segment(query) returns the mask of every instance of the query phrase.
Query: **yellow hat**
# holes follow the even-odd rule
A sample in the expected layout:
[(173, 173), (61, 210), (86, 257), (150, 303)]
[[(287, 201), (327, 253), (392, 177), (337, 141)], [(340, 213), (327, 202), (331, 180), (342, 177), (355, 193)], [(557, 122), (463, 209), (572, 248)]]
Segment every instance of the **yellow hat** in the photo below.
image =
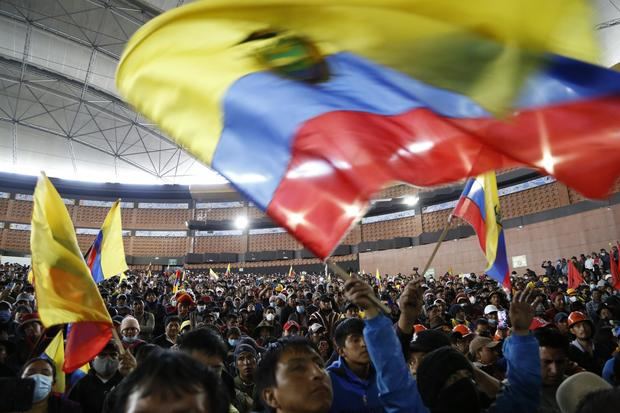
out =
[(284, 288), (282, 284), (278, 284), (275, 288), (276, 293), (277, 292), (281, 292)]
[(184, 328), (189, 327), (190, 327), (191, 330), (191, 324), (190, 320), (187, 320), (183, 321), (180, 327), (179, 331), (182, 331)]
[(527, 288), (534, 289), (536, 285), (535, 284), (533, 281), (531, 281), (527, 284)]
[(542, 281), (544, 283), (548, 283), (550, 281), (548, 277), (544, 277)]

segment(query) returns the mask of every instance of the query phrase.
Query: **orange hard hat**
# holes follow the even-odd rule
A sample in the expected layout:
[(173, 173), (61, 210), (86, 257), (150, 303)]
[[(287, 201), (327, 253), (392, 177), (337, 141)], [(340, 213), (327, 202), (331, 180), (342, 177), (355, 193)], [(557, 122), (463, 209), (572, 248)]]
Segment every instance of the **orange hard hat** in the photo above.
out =
[(419, 332), (427, 330), (427, 329), (424, 325), (420, 324), (415, 324), (413, 327), (414, 333), (419, 333)]
[(568, 319), (568, 326), (569, 328), (576, 324), (580, 322), (586, 321), (590, 322), (592, 321), (588, 319), (585, 314), (579, 311), (574, 311), (569, 314)]
[(466, 326), (462, 324), (458, 324), (460, 325), (456, 325), (453, 329), (452, 332), (456, 332), (460, 333), (463, 338), (468, 336), (472, 334), (471, 330)]

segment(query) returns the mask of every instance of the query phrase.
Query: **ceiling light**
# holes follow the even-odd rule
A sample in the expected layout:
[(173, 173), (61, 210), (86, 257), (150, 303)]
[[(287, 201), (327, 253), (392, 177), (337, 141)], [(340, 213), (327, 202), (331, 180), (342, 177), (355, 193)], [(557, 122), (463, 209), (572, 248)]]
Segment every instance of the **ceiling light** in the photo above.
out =
[(403, 203), (406, 205), (412, 206), (417, 204), (419, 200), (419, 197), (415, 195), (411, 195), (413, 196), (407, 196), (403, 198)]
[(248, 226), (249, 222), (247, 217), (243, 216), (240, 216), (235, 219), (234, 224), (237, 229), (244, 229)]

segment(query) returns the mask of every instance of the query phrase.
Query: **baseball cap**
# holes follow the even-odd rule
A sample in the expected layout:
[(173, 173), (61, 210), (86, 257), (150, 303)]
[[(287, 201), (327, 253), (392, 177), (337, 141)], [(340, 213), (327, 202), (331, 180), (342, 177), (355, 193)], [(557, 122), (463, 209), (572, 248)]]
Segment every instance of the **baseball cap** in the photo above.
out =
[(571, 376), (562, 382), (556, 392), (556, 401), (562, 412), (567, 413), (575, 413), (580, 402), (590, 393), (602, 390), (610, 389), (613, 387), (599, 376), (590, 372), (581, 372)]
[(438, 330), (425, 330), (415, 334), (414, 338), (410, 344), (410, 352), (422, 352), (427, 353), (444, 346), (450, 346), (450, 340), (448, 336), (442, 331)]
[(568, 320), (568, 314), (563, 312), (560, 312), (556, 314), (554, 318), (554, 323), (562, 322)]
[(498, 341), (494, 341), (490, 338), (486, 337), (479, 337), (474, 338), (470, 344), (469, 349), (470, 354), (475, 354), (484, 347), (493, 348), (501, 343)]
[(295, 328), (299, 331), (300, 330), (300, 326), (297, 322), (293, 320), (290, 320), (286, 322), (283, 327), (283, 330), (288, 332), (290, 329), (294, 327)]
[(484, 310), (484, 314), (487, 315), (493, 312), (498, 312), (498, 308), (494, 305), (490, 304), (486, 306)]
[(318, 323), (314, 323), (309, 327), (309, 331), (312, 333), (316, 333), (322, 330), (325, 331), (325, 327)]

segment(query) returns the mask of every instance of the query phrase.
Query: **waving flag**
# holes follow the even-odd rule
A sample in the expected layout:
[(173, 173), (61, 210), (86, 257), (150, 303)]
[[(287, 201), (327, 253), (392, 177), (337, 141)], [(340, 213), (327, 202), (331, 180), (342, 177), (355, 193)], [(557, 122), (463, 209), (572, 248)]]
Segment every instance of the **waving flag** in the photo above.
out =
[(577, 289), (584, 281), (582, 274), (575, 264), (575, 263), (572, 259), (568, 261), (568, 288)]
[(65, 374), (61, 367), (63, 366), (65, 357), (64, 352), (64, 344), (63, 331), (61, 329), (47, 347), (44, 351), (44, 355), (54, 362), (56, 369), (56, 375), (53, 391), (57, 393), (64, 393), (66, 388), (65, 383)]
[(209, 271), (209, 276), (211, 280), (215, 280), (215, 281), (219, 280), (219, 277), (217, 273), (210, 268)]
[(620, 173), (620, 139), (614, 138), (620, 127), (620, 74), (586, 63), (596, 57), (589, 1), (583, 0), (480, 0), (473, 2), (450, 0), (209, 0), (178, 7), (148, 22), (131, 38), (119, 64), (116, 80), (117, 88), (129, 102), (155, 122), (183, 148), (227, 178), (231, 184), (320, 258), (326, 258), (367, 208), (370, 196), (395, 180), (423, 186), (449, 183), (499, 168), (523, 165), (542, 170), (590, 197), (604, 197)]
[(504, 234), (501, 219), (500, 207), (495, 172), (489, 172), (476, 178), (469, 178), (452, 215), (460, 217), (469, 223), (474, 229), (478, 237), (480, 246), (486, 257), (488, 264), (486, 274), (506, 287), (510, 289), (510, 279)]
[(35, 188), (32, 219), (31, 242), (32, 266), (35, 290), (40, 317), (45, 327), (60, 324), (72, 323), (73, 329), (79, 329), (80, 333), (68, 334), (63, 371), (71, 372), (91, 360), (107, 343), (112, 335), (112, 321), (89, 270), (80, 251), (72, 222), (65, 206), (57, 191), (47, 177), (43, 175), (39, 179)]
[(112, 206), (105, 219), (101, 229), (86, 254), (85, 258), (94, 280), (98, 283), (108, 278), (121, 274), (128, 270), (126, 262), (123, 242), (122, 237), (122, 229), (120, 205), (120, 200), (117, 200)]
[(230, 262), (227, 266), (227, 268), (225, 274), (227, 276), (229, 276), (231, 272), (231, 267)]

